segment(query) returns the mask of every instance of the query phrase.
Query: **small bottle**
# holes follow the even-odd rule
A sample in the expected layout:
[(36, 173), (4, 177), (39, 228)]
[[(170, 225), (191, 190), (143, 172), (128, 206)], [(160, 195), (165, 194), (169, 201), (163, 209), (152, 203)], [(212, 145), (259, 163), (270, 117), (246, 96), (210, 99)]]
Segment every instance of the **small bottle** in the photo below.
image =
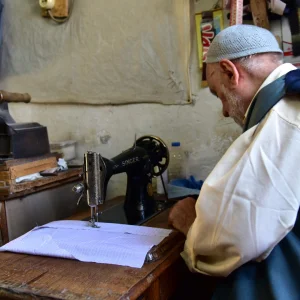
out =
[(180, 142), (172, 142), (170, 152), (170, 161), (168, 170), (169, 180), (170, 182), (174, 179), (185, 178), (184, 169), (184, 165), (183, 167), (184, 161), (184, 156), (183, 151), (182, 151)]
[[(162, 195), (166, 194), (165, 193), (164, 187), (165, 185), (165, 188), (167, 192), (168, 178), (168, 170), (165, 170), (163, 173), (160, 177), (159, 175), (157, 178), (157, 194)], [(162, 184), (162, 180), (163, 180), (163, 183)], [(161, 180), (161, 177), (162, 175), (162, 178)], [(163, 184), (164, 182), (164, 185), (163, 187)]]

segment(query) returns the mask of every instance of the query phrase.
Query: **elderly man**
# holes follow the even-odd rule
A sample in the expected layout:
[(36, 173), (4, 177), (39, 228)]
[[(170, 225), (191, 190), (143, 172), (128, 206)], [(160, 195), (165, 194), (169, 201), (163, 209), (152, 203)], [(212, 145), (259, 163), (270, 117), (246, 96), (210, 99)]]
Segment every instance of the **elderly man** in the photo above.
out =
[(187, 235), (182, 256), (191, 271), (213, 276), (226, 277), (217, 288), (214, 295), (215, 299), (300, 299), (300, 287), (298, 273), (300, 276), (300, 223), (297, 219), (300, 197), (300, 72), (291, 64), (282, 64), (282, 53), (274, 36), (267, 30), (252, 25), (236, 25), (225, 29), (215, 37), (208, 51), (206, 76), (211, 92), (222, 101), (224, 116), (233, 118), (244, 130), (243, 134), (233, 143), (205, 181), (197, 201), (191, 198), (180, 200), (171, 211), (168, 219), (172, 226)]

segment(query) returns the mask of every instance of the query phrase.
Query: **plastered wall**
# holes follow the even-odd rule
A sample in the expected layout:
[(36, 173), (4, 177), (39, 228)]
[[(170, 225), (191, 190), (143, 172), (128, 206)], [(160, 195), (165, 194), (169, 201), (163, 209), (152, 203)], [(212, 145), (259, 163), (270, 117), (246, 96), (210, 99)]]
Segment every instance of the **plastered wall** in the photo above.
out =
[[(240, 129), (228, 119), (224, 119), (221, 114), (221, 106), (218, 99), (209, 94), (209, 90), (203, 90), (193, 106), (165, 106), (157, 104), (141, 104), (121, 106), (108, 106), (104, 107), (65, 105), (22, 104), (11, 106), (11, 111), (16, 120), (24, 122), (35, 121), (47, 126), (49, 135), (51, 141), (61, 141), (71, 139), (78, 140), (77, 153), (78, 157), (82, 159), (84, 151), (89, 150), (99, 151), (104, 156), (110, 158), (133, 145), (135, 133), (139, 136), (147, 134), (153, 134), (161, 137), (168, 145), (173, 141), (180, 141), (184, 149), (192, 152), (192, 172), (198, 179), (205, 179), (216, 163), (232, 142), (240, 134)], [(125, 176), (114, 176), (111, 181), (108, 190), (108, 198), (125, 192)]]
[[(236, 137), (240, 134), (241, 130), (234, 124), (232, 120), (223, 118), (221, 111), (221, 102), (211, 94), (208, 89), (200, 89), (201, 74), (198, 72), (196, 51), (194, 49), (192, 57), (193, 62), (191, 70), (193, 75), (192, 84), (199, 88), (195, 96), (195, 105), (184, 105), (138, 104), (115, 106), (106, 106), (39, 104), (21, 104), (11, 105), (11, 112), (14, 118), (20, 122), (35, 121), (47, 126), (51, 142), (55, 142), (72, 139), (77, 141), (77, 156), (82, 159), (84, 152), (88, 150), (98, 151), (104, 156), (110, 158), (133, 145), (135, 134), (139, 136), (147, 134), (157, 135), (169, 144), (173, 141), (181, 141), (184, 150), (191, 152), (191, 173), (199, 179), (205, 179), (225, 151)], [(108, 189), (108, 198), (125, 193), (126, 178), (123, 174), (111, 178)], [(212, 8), (212, 1), (195, 1), (197, 11)]]

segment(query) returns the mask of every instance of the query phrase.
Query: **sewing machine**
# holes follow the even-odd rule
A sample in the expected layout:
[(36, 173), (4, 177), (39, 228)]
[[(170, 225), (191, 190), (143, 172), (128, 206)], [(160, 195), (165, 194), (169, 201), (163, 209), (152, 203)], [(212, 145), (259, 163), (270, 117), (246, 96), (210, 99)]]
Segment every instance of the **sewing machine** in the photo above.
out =
[(133, 224), (138, 224), (156, 214), (158, 210), (156, 203), (153, 197), (152, 184), (152, 178), (159, 176), (167, 169), (169, 161), (169, 152), (167, 146), (160, 138), (153, 136), (143, 136), (135, 141), (132, 147), (111, 159), (104, 158), (98, 153), (88, 151), (84, 156), (83, 175), (83, 182), (78, 184), (73, 187), (73, 191), (80, 194), (79, 202), (84, 195), (91, 210), (91, 224), (95, 227), (95, 221), (107, 221), (104, 216), (98, 213), (98, 205), (104, 203), (106, 196), (107, 185), (111, 177), (116, 174), (127, 172), (127, 187), (124, 205), (112, 211), (111, 222)]
[(13, 159), (28, 158), (38, 156), (50, 153), (50, 149), (48, 137), (47, 128), (37, 123), (16, 123), (9, 113), (8, 104), (10, 102), (19, 103), (21, 102), (28, 103), (32, 100), (30, 94), (11, 93), (4, 91), (0, 91), (0, 164), (2, 160)]

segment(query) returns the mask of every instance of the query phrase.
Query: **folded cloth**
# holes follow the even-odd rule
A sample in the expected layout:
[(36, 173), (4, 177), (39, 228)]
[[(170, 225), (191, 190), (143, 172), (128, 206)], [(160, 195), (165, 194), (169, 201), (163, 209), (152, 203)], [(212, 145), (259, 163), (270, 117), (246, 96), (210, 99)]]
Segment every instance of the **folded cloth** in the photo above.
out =
[(190, 196), (194, 196), (192, 197), (197, 198), (200, 192), (203, 182), (202, 180), (196, 181), (194, 177), (192, 176), (191, 175), (189, 179), (176, 179), (171, 181), (168, 185), (168, 195), (169, 199), (184, 198)]
[(175, 179), (170, 182), (173, 185), (187, 188), (191, 189), (195, 189), (200, 191), (203, 184), (203, 181), (201, 180), (197, 181), (194, 177), (195, 176), (190, 176), (189, 179)]
[(197, 189), (191, 189), (183, 187), (176, 186), (171, 184), (169, 184), (167, 189), (168, 193), (168, 198), (171, 199), (182, 199), (188, 197), (192, 197), (196, 199), (197, 199), (200, 191)]

